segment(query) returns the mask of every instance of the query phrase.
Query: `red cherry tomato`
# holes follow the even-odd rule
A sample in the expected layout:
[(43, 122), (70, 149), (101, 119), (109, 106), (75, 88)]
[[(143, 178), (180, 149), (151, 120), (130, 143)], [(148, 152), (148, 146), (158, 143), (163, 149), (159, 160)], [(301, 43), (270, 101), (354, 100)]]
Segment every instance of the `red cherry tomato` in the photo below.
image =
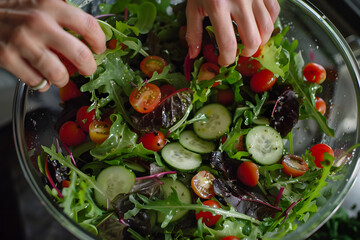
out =
[(203, 55), (207, 62), (212, 62), (210, 63), (218, 64), (218, 54), (216, 50), (214, 45), (211, 43), (207, 44), (204, 44), (202, 49)]
[(308, 169), (308, 167), (306, 163), (301, 157), (294, 155), (285, 155), (282, 160), (283, 170), (286, 174), (295, 178), (295, 177), (302, 176)]
[[(208, 62), (206, 63), (204, 63), (200, 68), (198, 76), (198, 82), (205, 80), (209, 80), (214, 78), (215, 76), (219, 74), (219, 68), (216, 64)], [(215, 87), (219, 85), (220, 84), (219, 82), (215, 82), (212, 86), (213, 87)]]
[(262, 66), (260, 62), (255, 59), (251, 59), (250, 57), (239, 57), (236, 68), (236, 70), (242, 74), (243, 76), (250, 77), (254, 75), (255, 73), (259, 72)]
[(238, 168), (237, 171), (237, 176), (240, 181), (246, 185), (252, 187), (256, 186), (258, 182), (259, 178), (259, 171), (257, 166), (255, 163), (248, 161), (244, 161), (246, 162), (241, 163)]
[(241, 239), (235, 236), (228, 236), (221, 239), (222, 240), (241, 240)]
[(316, 97), (316, 109), (323, 115), (325, 114), (326, 110), (326, 105), (325, 101), (321, 98), (320, 97)]
[(159, 132), (149, 132), (145, 134), (139, 138), (139, 143), (141, 142), (146, 149), (154, 151), (159, 151), (165, 146), (166, 142), (165, 137), (162, 132), (158, 131)]
[[(211, 226), (215, 224), (219, 220), (221, 216), (219, 215), (215, 215), (212, 213), (208, 211), (202, 212), (204, 211), (200, 211), (195, 215), (197, 220), (198, 220), (201, 218), (202, 218), (202, 222), (205, 223), (206, 226)], [(204, 205), (215, 208), (219, 208), (221, 207), (219, 203), (213, 200), (207, 200), (203, 202)]]
[(235, 143), (234, 146), (235, 150), (240, 151), (245, 151), (244, 136), (245, 135), (241, 135)]
[(117, 46), (117, 42), (119, 42), (115, 39), (110, 39), (107, 44), (109, 49), (113, 49), (112, 50), (116, 48)]
[(316, 63), (308, 63), (304, 68), (304, 75), (305, 79), (309, 82), (320, 84), (325, 81), (326, 77), (326, 72), (325, 68), (321, 65)]
[(64, 180), (60, 183), (62, 184), (62, 188), (66, 188), (70, 186), (70, 181), (66, 180)]
[(251, 56), (254, 58), (255, 58), (259, 57), (262, 53), (262, 47), (260, 46), (256, 52)]
[(160, 73), (163, 71), (164, 67), (168, 65), (166, 61), (162, 58), (157, 56), (148, 56), (141, 61), (140, 66), (141, 71), (146, 75), (151, 78), (154, 72)]
[(89, 132), (89, 127), (90, 123), (96, 119), (95, 113), (95, 109), (94, 109), (89, 112), (88, 111), (89, 106), (83, 106), (79, 108), (76, 115), (76, 121), (82, 129), (83, 131), (88, 132)]
[(233, 104), (234, 102), (234, 91), (233, 93), (232, 89), (228, 88), (229, 89), (218, 89), (217, 96), (217, 102), (225, 106), (229, 106)]
[(332, 156), (334, 156), (334, 152), (333, 152), (332, 148), (325, 144), (319, 143), (321, 144), (317, 144), (311, 147), (309, 151), (310, 151), (312, 156), (314, 156), (315, 159), (314, 162), (318, 168), (323, 168), (323, 166), (321, 164), (322, 161), (324, 161), (324, 153), (326, 152), (330, 154)]
[(129, 99), (130, 103), (136, 111), (137, 111), (141, 113), (148, 113), (152, 111), (159, 103), (161, 99), (161, 93), (159, 87), (151, 83), (148, 83), (141, 87), (140, 90), (137, 88), (130, 94)]
[(169, 84), (165, 84), (160, 87), (161, 96), (161, 100), (162, 100), (169, 96), (173, 93), (177, 91), (176, 88)]
[(59, 89), (59, 95), (62, 102), (64, 102), (77, 97), (79, 97), (83, 94), (81, 92), (75, 83), (71, 80), (69, 80), (69, 81), (64, 87), (60, 88)]
[(86, 138), (86, 135), (77, 123), (73, 121), (67, 121), (60, 127), (59, 132), (59, 137), (60, 139), (65, 145), (70, 146), (75, 146), (79, 145), (84, 142), (85, 142)]
[(110, 134), (110, 127), (111, 127), (108, 123), (104, 121), (99, 121), (95, 120), (91, 122), (89, 126), (89, 136), (91, 140), (92, 141), (99, 144), (103, 143), (109, 136)]
[(203, 170), (194, 175), (191, 181), (191, 185), (194, 192), (200, 197), (204, 199), (209, 199), (216, 195), (215, 194), (213, 184), (214, 179), (215, 181), (215, 177), (209, 172), (205, 170)]
[(265, 69), (253, 75), (250, 81), (250, 86), (253, 91), (257, 93), (262, 93), (271, 89), (274, 84), (276, 83), (277, 79), (272, 72), (266, 69)]

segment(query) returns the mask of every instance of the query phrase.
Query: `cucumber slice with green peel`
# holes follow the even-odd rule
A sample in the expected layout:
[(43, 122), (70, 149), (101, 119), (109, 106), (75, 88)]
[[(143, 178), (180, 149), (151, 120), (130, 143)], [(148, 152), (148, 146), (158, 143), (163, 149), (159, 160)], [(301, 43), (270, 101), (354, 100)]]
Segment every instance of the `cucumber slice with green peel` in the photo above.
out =
[(165, 145), (165, 147), (161, 150), (161, 154), (165, 162), (172, 167), (179, 170), (184, 171), (189, 171), (196, 170), (201, 165), (202, 161), (201, 155), (188, 150), (183, 147), (180, 143), (176, 142)]
[[(181, 181), (172, 179), (173, 178), (164, 178), (160, 181), (164, 183), (161, 187), (162, 191), (164, 192), (164, 196), (165, 198), (169, 196), (173, 191), (173, 188), (177, 193), (178, 197), (180, 201), (186, 204), (191, 204), (192, 202), (191, 194), (188, 188)], [(188, 211), (189, 210), (184, 210), (177, 212), (171, 220), (170, 222), (176, 221), (185, 216)], [(159, 213), (157, 219), (159, 223), (163, 222), (165, 219), (165, 215), (161, 213)]]
[(133, 172), (122, 166), (111, 166), (101, 171), (97, 177), (96, 181), (99, 188), (102, 189), (106, 196), (96, 190), (94, 192), (95, 200), (98, 204), (100, 206), (106, 209), (112, 209), (110, 203), (118, 194), (123, 193), (128, 193), (134, 185), (136, 176)]
[(182, 132), (180, 135), (179, 141), (182, 146), (187, 149), (194, 152), (202, 154), (206, 153), (210, 153), (216, 149), (216, 146), (214, 142), (204, 140), (199, 138), (193, 131), (189, 130)]
[(230, 113), (227, 108), (220, 104), (214, 103), (215, 104), (210, 104), (203, 107), (195, 114), (205, 114), (207, 117), (207, 121), (198, 121), (193, 124), (194, 130), (199, 137), (203, 139), (210, 140), (219, 138), (225, 134), (228, 130), (232, 120)]
[(252, 158), (257, 162), (263, 165), (268, 165), (273, 164), (279, 161), (283, 154), (283, 140), (279, 132), (269, 126), (256, 126), (247, 133), (246, 138), (246, 147)]

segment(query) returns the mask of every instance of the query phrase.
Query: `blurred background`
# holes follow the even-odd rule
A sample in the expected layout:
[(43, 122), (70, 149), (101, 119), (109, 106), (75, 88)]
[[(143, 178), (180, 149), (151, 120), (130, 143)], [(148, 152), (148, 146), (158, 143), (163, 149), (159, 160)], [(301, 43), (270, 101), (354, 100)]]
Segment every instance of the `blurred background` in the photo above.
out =
[[(27, 240), (40, 239), (75, 239), (52, 218), (46, 211), (39, 200), (35, 196), (24, 178), (18, 162), (17, 156), (14, 148), (12, 132), (12, 104), (14, 92), (18, 81), (16, 78), (5, 70), (0, 68), (0, 152), (2, 156), (0, 162), (0, 183), (2, 183), (2, 188), (0, 202), (1, 223), (0, 226), (0, 239), (23, 239)], [(326, 17), (330, 19), (346, 39), (358, 60), (360, 59), (360, 0), (329, 0), (325, 1), (317, 0), (310, 1), (319, 9), (323, 12)], [(327, 225), (317, 234), (316, 239), (325, 239), (323, 233), (329, 234), (329, 227), (334, 231), (338, 231), (339, 221), (346, 222), (353, 231), (360, 231), (360, 219), (357, 216), (359, 210), (360, 200), (360, 180), (358, 179), (342, 206), (341, 211), (329, 221)], [(350, 239), (360, 239), (360, 234), (354, 235)], [(346, 239), (340, 237), (332, 239)], [(331, 239), (327, 235), (326, 239)], [(355, 229), (356, 225), (359, 229)]]

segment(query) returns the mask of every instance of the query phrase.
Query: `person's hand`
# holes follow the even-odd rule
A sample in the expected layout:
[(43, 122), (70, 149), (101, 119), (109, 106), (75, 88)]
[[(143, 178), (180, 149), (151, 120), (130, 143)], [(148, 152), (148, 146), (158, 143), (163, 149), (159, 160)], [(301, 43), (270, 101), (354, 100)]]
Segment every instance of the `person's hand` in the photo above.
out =
[[(58, 87), (62, 87), (66, 85), (69, 79), (69, 75), (67, 69), (54, 52), (59, 53), (69, 60), (78, 70), (81, 75), (90, 75), (95, 71), (97, 66), (93, 56), (92, 51), (99, 54), (106, 50), (106, 43), (105, 36), (95, 18), (81, 10), (60, 0), (18, 0), (12, 1), (0, 0), (0, 67), (5, 68), (13, 74), (18, 77), (29, 86), (37, 88), (41, 87), (40, 91), (46, 91), (50, 86), (50, 82)], [(86, 43), (83, 42), (68, 32), (63, 29), (68, 29), (82, 36)], [(46, 78), (47, 82), (42, 81)]]
[(244, 46), (241, 55), (246, 56), (250, 56), (254, 54), (260, 46), (268, 41), (274, 28), (274, 24), (280, 11), (280, 7), (277, 0), (188, 0), (186, 9), (187, 21), (187, 28), (186, 39), (188, 43), (190, 58), (194, 58), (199, 54), (202, 39), (203, 19), (208, 15), (214, 29), (216, 41), (220, 52), (218, 62), (222, 66), (227, 66), (233, 63), (236, 56), (237, 44), (232, 21), (236, 23), (240, 37)]

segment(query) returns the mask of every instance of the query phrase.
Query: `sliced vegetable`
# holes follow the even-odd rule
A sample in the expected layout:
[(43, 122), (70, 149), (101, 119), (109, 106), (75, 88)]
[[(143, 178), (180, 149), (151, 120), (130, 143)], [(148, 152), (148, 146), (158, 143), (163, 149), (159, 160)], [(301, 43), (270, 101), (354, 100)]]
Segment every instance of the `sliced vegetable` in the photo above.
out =
[(227, 108), (220, 104), (209, 104), (200, 109), (196, 114), (204, 114), (208, 117), (206, 121), (198, 121), (193, 124), (195, 133), (201, 138), (209, 140), (216, 139), (221, 137), (227, 132), (232, 121), (230, 113)]
[[(215, 76), (219, 74), (219, 68), (216, 64), (209, 62), (205, 62), (207, 63), (202, 64), (199, 71), (198, 78), (198, 82), (206, 80), (210, 80), (214, 78)], [(220, 83), (221, 82), (216, 82), (211, 86), (214, 87), (215, 87), (219, 85)]]
[(301, 157), (294, 155), (285, 155), (282, 160), (283, 170), (286, 174), (295, 178), (296, 177), (302, 176), (308, 169), (308, 167), (306, 163)]
[(142, 72), (148, 76), (150, 78), (151, 78), (154, 72), (160, 73), (163, 71), (164, 67), (168, 65), (166, 61), (162, 58), (158, 56), (148, 56), (142, 60), (140, 64), (140, 68)]
[[(210, 212), (206, 211), (198, 211), (200, 212), (196, 213), (196, 218), (198, 221), (201, 217), (202, 218), (202, 222), (207, 226), (212, 226), (216, 224), (219, 219), (220, 219), (221, 215), (216, 215)], [(216, 201), (212, 200), (207, 200), (202, 203), (205, 205), (214, 208), (221, 208), (220, 204)]]
[(192, 131), (188, 130), (183, 132), (180, 135), (179, 141), (182, 146), (187, 149), (194, 152), (202, 154), (205, 153), (209, 153), (215, 150), (216, 146), (214, 142), (208, 141), (201, 139)]
[(256, 126), (250, 130), (246, 136), (246, 146), (248, 151), (251, 155), (253, 159), (259, 163), (264, 165), (268, 165), (273, 164), (280, 160), (282, 156), (283, 147), (283, 143), (281, 135), (274, 129), (269, 126)]
[(305, 78), (308, 82), (320, 84), (324, 82), (326, 78), (326, 71), (324, 67), (322, 65), (315, 63), (309, 62), (304, 68), (304, 76)]
[(141, 113), (148, 113), (152, 111), (159, 103), (161, 98), (161, 94), (160, 89), (156, 85), (151, 83), (148, 83), (139, 89), (137, 88), (130, 94), (129, 99), (130, 103), (136, 111), (137, 111)]
[(334, 153), (331, 147), (325, 144), (321, 143), (319, 144), (317, 144), (311, 147), (309, 150), (310, 151), (312, 156), (314, 156), (315, 159), (314, 162), (318, 168), (323, 168), (322, 163), (325, 159), (324, 158), (324, 154), (325, 152), (331, 155), (332, 156), (334, 156)]
[(60, 127), (59, 132), (59, 137), (62, 142), (68, 146), (75, 146), (79, 145), (84, 142), (85, 142), (86, 138), (86, 135), (77, 123), (73, 121), (67, 121)]
[(196, 170), (201, 165), (202, 161), (201, 155), (190, 151), (186, 149), (179, 143), (172, 143), (168, 144), (162, 149), (161, 154), (166, 163), (172, 167), (179, 170), (185, 171), (189, 171)]
[(92, 141), (99, 144), (103, 143), (109, 136), (110, 132), (110, 126), (107, 122), (94, 120), (94, 121), (91, 122), (89, 126), (89, 136)]
[(209, 171), (203, 170), (194, 175), (191, 181), (191, 186), (196, 195), (204, 199), (209, 199), (215, 196), (214, 188), (213, 186), (213, 182), (215, 178), (213, 174), (212, 175)]
[(139, 138), (139, 142), (141, 142), (146, 149), (154, 151), (159, 151), (165, 146), (166, 142), (165, 137), (163, 133), (159, 131), (155, 132), (150, 132), (146, 133), (142, 136)]
[(254, 163), (249, 161), (245, 161), (240, 164), (237, 170), (237, 175), (239, 180), (244, 184), (251, 187), (255, 187), (258, 183), (259, 177), (259, 171), (257, 165)]

